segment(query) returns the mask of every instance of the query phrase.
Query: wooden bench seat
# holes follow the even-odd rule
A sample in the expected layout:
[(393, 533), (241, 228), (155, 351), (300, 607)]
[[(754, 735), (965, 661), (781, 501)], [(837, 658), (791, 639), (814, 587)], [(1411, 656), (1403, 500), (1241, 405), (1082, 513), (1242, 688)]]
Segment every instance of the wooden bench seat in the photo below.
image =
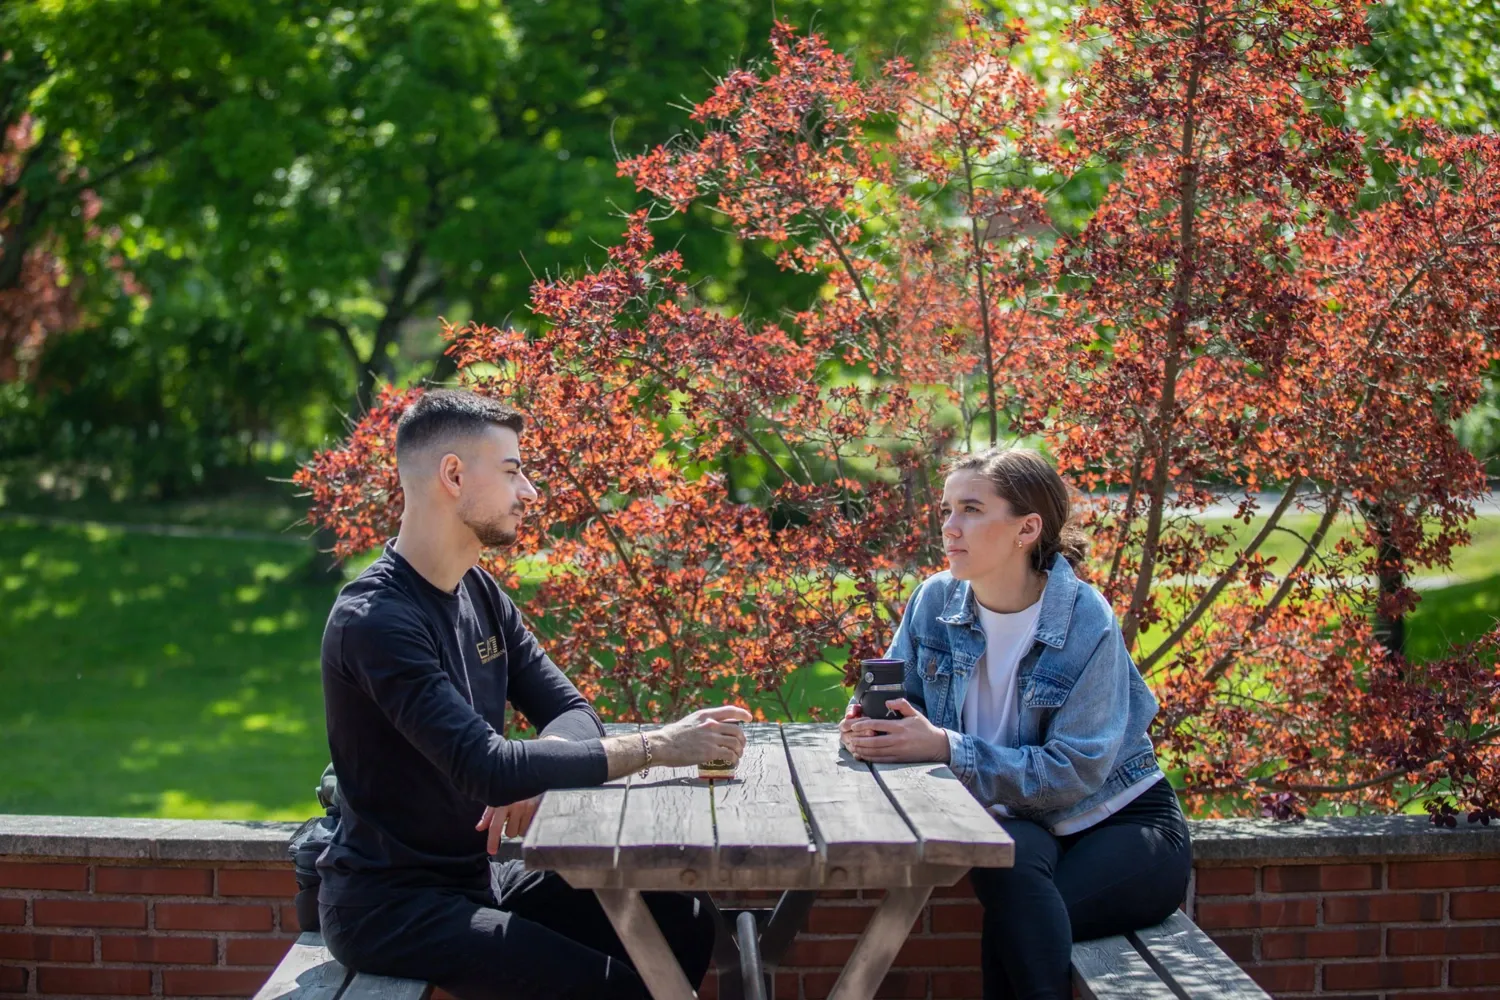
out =
[(1082, 996), (1088, 1000), (1234, 1000), (1269, 1000), (1269, 996), (1180, 910), (1160, 925), (1123, 935), (1075, 944), (1072, 953), (1074, 982)]
[(431, 991), (431, 985), (422, 982), (367, 974), (354, 974), (335, 960), (325, 946), (319, 933), (303, 933), (256, 995), (255, 1000), (426, 1000)]
[[(1079, 943), (1073, 949), (1074, 980), (1082, 996), (1090, 1000), (1269, 1000), (1268, 995), (1180, 911), (1160, 925), (1126, 935)], [(432, 986), (423, 982), (350, 972), (331, 956), (318, 933), (303, 933), (257, 995), (254, 1000), (427, 1000)]]

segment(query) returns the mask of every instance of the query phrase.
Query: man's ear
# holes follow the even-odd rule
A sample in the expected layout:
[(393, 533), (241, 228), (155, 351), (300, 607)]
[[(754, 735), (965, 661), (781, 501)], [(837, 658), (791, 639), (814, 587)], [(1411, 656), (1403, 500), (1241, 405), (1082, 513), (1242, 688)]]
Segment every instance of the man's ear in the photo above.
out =
[(456, 454), (451, 451), (442, 455), (438, 461), (437, 470), (437, 478), (442, 489), (452, 497), (457, 498), (460, 493), (465, 472), (462, 459)]

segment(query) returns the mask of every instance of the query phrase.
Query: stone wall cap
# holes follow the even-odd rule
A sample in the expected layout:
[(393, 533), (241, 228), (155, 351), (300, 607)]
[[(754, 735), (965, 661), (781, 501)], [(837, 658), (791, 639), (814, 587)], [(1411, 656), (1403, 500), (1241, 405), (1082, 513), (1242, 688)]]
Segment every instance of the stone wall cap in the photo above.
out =
[(1240, 818), (1189, 821), (1196, 861), (1236, 861), (1341, 858), (1464, 856), (1500, 856), (1500, 824), (1486, 826), (1459, 818), (1458, 828), (1437, 827), (1424, 815), (1311, 818), (1301, 822)]
[[(0, 814), (0, 856), (262, 863), (287, 861), (286, 845), (299, 822), (8, 815)], [(1196, 861), (1239, 862), (1391, 857), (1500, 856), (1500, 823), (1487, 827), (1460, 819), (1457, 829), (1438, 828), (1423, 815), (1330, 817), (1293, 823), (1244, 818), (1189, 821)]]
[(287, 861), (286, 843), (300, 824), (295, 822), (10, 815), (0, 814), (0, 855), (42, 857), (130, 859), (172, 861), (250, 862)]

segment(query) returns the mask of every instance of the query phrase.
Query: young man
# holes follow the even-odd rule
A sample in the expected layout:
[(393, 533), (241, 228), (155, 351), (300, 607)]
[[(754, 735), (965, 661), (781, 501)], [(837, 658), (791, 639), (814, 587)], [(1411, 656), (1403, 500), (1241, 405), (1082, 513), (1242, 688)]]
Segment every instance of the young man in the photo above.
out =
[[(321, 650), (329, 741), (343, 809), (337, 833), (319, 861), (321, 931), (334, 956), (353, 970), (429, 981), (465, 1000), (579, 997), (645, 999), (648, 995), (592, 892), (573, 890), (557, 876), (490, 861), (502, 834), (523, 835), (545, 790), (597, 785), (648, 765), (693, 766), (725, 753), (736, 759), (744, 748), (744, 733), (730, 721), (750, 719), (742, 708), (703, 710), (653, 733), (607, 738), (595, 712), (528, 632), (515, 605), (477, 564), (484, 548), (511, 545), (535, 492), (521, 468), (521, 415), (485, 397), (466, 392), (429, 391), (398, 421), (396, 454), (405, 507), (398, 536), (360, 577), (342, 590), (329, 617)], [(659, 893), (647, 901), (695, 987), (710, 963), (713, 925), (690, 897)], [(541, 730), (537, 740), (507, 740), (503, 735), (507, 699)]]

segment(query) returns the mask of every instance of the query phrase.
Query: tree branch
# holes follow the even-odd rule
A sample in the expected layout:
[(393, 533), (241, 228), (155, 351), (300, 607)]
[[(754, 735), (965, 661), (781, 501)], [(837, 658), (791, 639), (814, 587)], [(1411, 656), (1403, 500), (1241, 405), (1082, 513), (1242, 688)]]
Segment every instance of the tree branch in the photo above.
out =
[(1254, 555), (1275, 529), (1278, 522), (1294, 501), (1296, 490), (1303, 481), (1303, 476), (1297, 475), (1286, 485), (1283, 497), (1260, 530), (1248, 545), (1240, 551), (1233, 562), (1214, 582), (1169, 636), (1159, 645), (1138, 665), (1143, 675), (1175, 646), (1213, 604), (1250, 557)]

